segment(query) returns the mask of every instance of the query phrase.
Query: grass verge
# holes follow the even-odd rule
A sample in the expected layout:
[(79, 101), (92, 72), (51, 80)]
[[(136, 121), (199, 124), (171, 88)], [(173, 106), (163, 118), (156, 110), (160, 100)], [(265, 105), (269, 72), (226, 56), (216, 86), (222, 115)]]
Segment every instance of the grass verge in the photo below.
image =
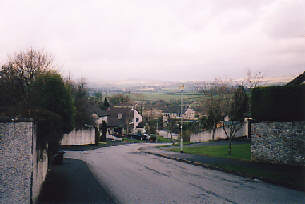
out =
[(135, 143), (141, 143), (146, 141), (136, 140), (138, 139), (136, 139), (124, 138), (123, 137), (122, 142)]
[(164, 138), (158, 135), (157, 138), (157, 142), (166, 143), (170, 143), (173, 141), (169, 138)]
[[(184, 152), (187, 153), (192, 154), (203, 155), (212, 157), (229, 158), (233, 159), (248, 160), (248, 161), (251, 159), (250, 144), (235, 144), (233, 145), (232, 146), (232, 151), (231, 155), (228, 155), (228, 146), (226, 145), (207, 146), (185, 147), (184, 148)], [(178, 152), (181, 150), (178, 148), (173, 148), (169, 150), (171, 151)]]
[[(252, 178), (257, 178), (264, 181), (279, 185), (281, 185), (298, 190), (305, 191), (305, 167), (299, 166), (282, 165), (266, 163), (262, 163), (251, 161), (251, 157), (250, 144), (236, 144), (232, 146), (232, 154), (228, 156), (228, 145), (206, 146), (184, 147), (184, 152), (190, 154), (201, 155), (218, 158), (224, 158), (235, 159), (230, 162), (230, 160), (221, 162), (213, 162), (205, 161), (202, 165), (209, 168), (220, 170), (230, 173)], [(180, 152), (179, 148), (173, 148), (169, 150), (171, 151)]]
[[(257, 178), (264, 181), (272, 183), (277, 185), (281, 185), (298, 190), (305, 191), (305, 167), (299, 167), (279, 165), (277, 170), (266, 168), (262, 166), (258, 166), (252, 165), (251, 166), (236, 164), (225, 164), (220, 163), (211, 165), (209, 165), (218, 169), (223, 170), (227, 172), (236, 174), (252, 178)], [(250, 163), (255, 163), (254, 161)]]

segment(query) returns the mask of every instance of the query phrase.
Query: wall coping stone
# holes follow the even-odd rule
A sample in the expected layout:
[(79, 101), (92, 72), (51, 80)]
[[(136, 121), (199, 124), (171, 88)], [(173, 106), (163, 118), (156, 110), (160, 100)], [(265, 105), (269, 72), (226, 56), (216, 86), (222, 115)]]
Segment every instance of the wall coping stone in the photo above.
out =
[(14, 117), (16, 118), (12, 117), (5, 117), (1, 116), (0, 119), (0, 123), (16, 122), (33, 122), (35, 121), (31, 118), (26, 118)]

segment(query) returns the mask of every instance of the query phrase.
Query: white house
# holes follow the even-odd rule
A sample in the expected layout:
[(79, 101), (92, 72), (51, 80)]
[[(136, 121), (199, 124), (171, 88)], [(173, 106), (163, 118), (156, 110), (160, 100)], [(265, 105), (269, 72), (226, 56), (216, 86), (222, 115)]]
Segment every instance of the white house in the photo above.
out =
[(133, 122), (134, 132), (137, 127), (138, 127), (139, 123), (141, 123), (143, 120), (142, 116), (139, 114), (137, 110), (132, 109), (134, 113)]
[(187, 119), (194, 120), (195, 118), (195, 111), (192, 109), (191, 108), (187, 108), (187, 109), (183, 115), (183, 119)]

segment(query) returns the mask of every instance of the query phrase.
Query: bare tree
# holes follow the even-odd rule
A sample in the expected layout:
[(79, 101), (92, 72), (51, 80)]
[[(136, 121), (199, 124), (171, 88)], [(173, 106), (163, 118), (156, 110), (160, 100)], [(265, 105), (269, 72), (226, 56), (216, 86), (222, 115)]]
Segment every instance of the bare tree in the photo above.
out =
[(236, 134), (243, 126), (244, 118), (246, 115), (248, 111), (248, 99), (243, 86), (240, 86), (237, 88), (232, 89), (232, 94), (228, 96), (223, 99), (225, 103), (226, 107), (228, 107), (226, 115), (227, 119), (224, 119), (223, 125), (223, 129), (225, 133), (229, 139), (229, 146), (228, 153), (231, 154), (232, 150), (232, 140), (236, 135)]
[(259, 86), (259, 85), (262, 81), (263, 80), (263, 76), (262, 72), (257, 72), (254, 76), (250, 70), (248, 70), (246, 76), (246, 78), (241, 82), (241, 86), (243, 86), (249, 88), (254, 88), (258, 86)]
[(206, 92), (207, 98), (208, 96), (207, 104), (208, 124), (208, 128), (212, 129), (212, 140), (216, 139), (215, 138), (215, 133), (217, 126), (218, 123), (223, 120), (226, 115), (227, 115), (228, 109), (227, 104), (230, 97), (229, 97), (232, 91), (232, 88), (226, 83), (220, 80), (215, 80), (214, 85), (214, 87), (212, 87), (207, 91)]
[(223, 123), (222, 127), (229, 140), (229, 148), (228, 153), (231, 154), (232, 148), (231, 143), (232, 145), (232, 140), (236, 135), (236, 134), (241, 128), (243, 124), (243, 119), (248, 110), (248, 100), (243, 86), (237, 86), (239, 87), (232, 86), (232, 83), (228, 83), (218, 80), (214, 87), (209, 90), (209, 96), (208, 94), (209, 99), (207, 104), (208, 108), (208, 122), (210, 127), (213, 131), (213, 135), (212, 137), (214, 141), (214, 137), (215, 131), (219, 122)]
[(173, 133), (179, 131), (177, 124), (178, 124), (177, 121), (169, 116), (168, 115), (167, 123), (167, 127), (166, 127), (170, 135), (172, 143), (174, 144), (175, 142), (173, 138)]
[(30, 88), (33, 83), (38, 76), (42, 73), (49, 71), (53, 68), (53, 60), (47, 53), (30, 48), (29, 50), (23, 51), (16, 54), (9, 58), (7, 63), (1, 66), (0, 74), (1, 84), (1, 88), (3, 92), (0, 96), (6, 98), (7, 104), (0, 104), (3, 105), (13, 105), (18, 106), (25, 111), (29, 109)]

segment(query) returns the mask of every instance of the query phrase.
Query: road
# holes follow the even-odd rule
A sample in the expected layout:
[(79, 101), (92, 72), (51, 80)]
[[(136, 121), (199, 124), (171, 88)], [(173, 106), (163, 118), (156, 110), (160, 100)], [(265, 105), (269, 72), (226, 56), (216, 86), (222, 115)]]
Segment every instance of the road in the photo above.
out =
[(53, 166), (52, 170), (49, 172), (46, 180), (40, 193), (38, 201), (39, 204), (85, 204), (90, 203), (109, 204), (118, 203), (112, 195), (104, 188), (100, 184), (88, 168), (85, 162), (77, 159), (71, 159), (65, 158), (64, 164), (60, 165)]
[(102, 148), (90, 151), (76, 152), (70, 151), (65, 154), (65, 158), (78, 159), (85, 161), (92, 172), (100, 184), (108, 190), (121, 203), (155, 203), (181, 203), (185, 204), (190, 203), (276, 203), (305, 203), (305, 193), (300, 191), (293, 190), (259, 181), (228, 174), (223, 172), (212, 170), (197, 166), (144, 153), (139, 150), (139, 148), (147, 148), (154, 144), (131, 144), (118, 146)]

